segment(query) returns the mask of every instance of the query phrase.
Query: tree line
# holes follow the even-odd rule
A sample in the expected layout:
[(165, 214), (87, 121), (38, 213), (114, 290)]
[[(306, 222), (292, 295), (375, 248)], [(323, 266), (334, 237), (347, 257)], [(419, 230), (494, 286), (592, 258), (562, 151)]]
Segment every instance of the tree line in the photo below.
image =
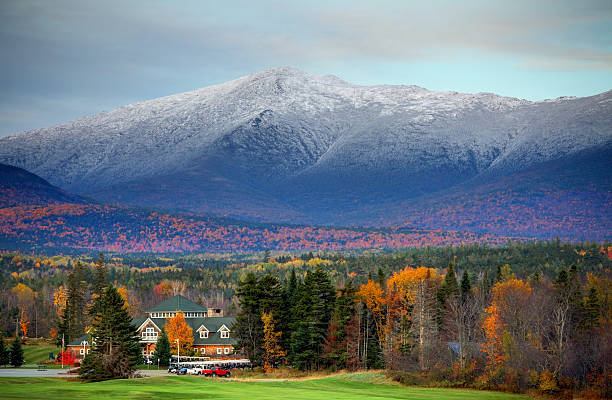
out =
[(234, 328), (239, 347), (253, 363), (269, 371), (284, 364), (303, 370), (384, 368), (395, 372), (397, 380), (410, 382), (425, 379), (449, 385), (517, 391), (532, 389), (551, 394), (584, 390), (596, 391), (599, 395), (610, 396), (612, 388), (610, 373), (612, 369), (612, 279), (591, 274), (581, 274), (576, 264), (561, 270), (551, 279), (536, 273), (521, 280), (508, 265), (498, 267), (493, 273), (471, 273), (464, 269), (458, 273), (452, 261), (445, 270), (426, 267), (405, 267), (389, 274), (380, 269), (362, 284), (355, 286), (350, 278), (342, 285), (334, 285), (328, 273), (320, 265), (299, 276), (292, 270), (287, 280), (268, 274), (258, 276), (251, 272), (239, 283), (237, 293), (240, 308)]

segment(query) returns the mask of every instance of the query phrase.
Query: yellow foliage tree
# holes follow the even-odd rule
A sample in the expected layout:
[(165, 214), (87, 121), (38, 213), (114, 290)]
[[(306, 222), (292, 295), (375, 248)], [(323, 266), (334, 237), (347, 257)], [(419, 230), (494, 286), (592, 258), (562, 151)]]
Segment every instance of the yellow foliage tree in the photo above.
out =
[(56, 309), (58, 316), (61, 316), (65, 310), (67, 297), (67, 292), (63, 286), (64, 285), (60, 285), (58, 289), (53, 293), (53, 304)]
[(262, 347), (263, 351), (263, 355), (262, 355), (264, 371), (267, 372), (271, 372), (273, 368), (281, 363), (282, 359), (286, 356), (286, 352), (281, 349), (279, 342), (282, 332), (275, 332), (275, 324), (273, 318), (272, 313), (262, 313), (261, 319), (263, 323), (264, 337), (264, 342)]
[(124, 305), (123, 309), (128, 309), (130, 308), (130, 304), (128, 301), (128, 297), (129, 291), (126, 286), (121, 286), (117, 288), (117, 290), (123, 299), (125, 304)]
[(19, 304), (23, 305), (32, 303), (36, 297), (36, 292), (24, 284), (23, 283), (19, 283), (11, 289), (12, 293), (16, 296)]
[(173, 317), (168, 319), (168, 321), (165, 327), (172, 350), (176, 354), (178, 353), (177, 340), (180, 345), (181, 353), (186, 354), (191, 351), (193, 344), (193, 330), (186, 322), (183, 312), (179, 312)]

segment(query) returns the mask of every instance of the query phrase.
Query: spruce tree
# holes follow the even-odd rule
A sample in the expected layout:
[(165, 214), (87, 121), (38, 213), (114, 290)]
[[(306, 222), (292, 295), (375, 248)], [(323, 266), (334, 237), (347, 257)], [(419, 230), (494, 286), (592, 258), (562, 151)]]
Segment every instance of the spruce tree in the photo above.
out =
[(3, 366), (9, 364), (10, 357), (10, 353), (6, 346), (4, 339), (4, 335), (0, 331), (0, 366)]
[(24, 355), (23, 351), (20, 337), (16, 336), (12, 344), (10, 352), (10, 365), (14, 367), (19, 367), (24, 364)]
[(66, 344), (72, 341), (83, 335), (87, 320), (85, 316), (86, 306), (85, 285), (85, 269), (78, 260), (73, 270), (67, 277), (67, 291), (66, 306), (60, 320), (58, 328), (57, 341), (60, 345), (63, 337)]
[(436, 320), (440, 328), (443, 324), (446, 307), (447, 300), (451, 297), (458, 296), (460, 291), (455, 272), (453, 263), (451, 262), (448, 266), (444, 281), (438, 289), (436, 293)]
[(468, 272), (464, 271), (461, 281), (460, 285), (461, 297), (464, 300), (471, 295), (471, 284)]
[(377, 280), (381, 288), (384, 290), (386, 289), (386, 277), (384, 271), (379, 266), (377, 273)]
[(322, 363), (322, 349), (327, 335), (334, 306), (335, 292), (328, 275), (319, 265), (312, 271), (307, 272), (299, 298), (293, 311), (298, 322), (297, 327), (292, 336), (290, 357), (296, 367), (303, 370), (309, 370), (318, 369)]
[(247, 358), (255, 365), (261, 364), (261, 355), (260, 346), (262, 342), (263, 326), (259, 312), (260, 312), (259, 300), (260, 296), (257, 276), (249, 271), (244, 281), (239, 281), (236, 295), (239, 299), (240, 311), (237, 316), (233, 329), (235, 332), (237, 340), (237, 348), (241, 349), (247, 354)]
[(100, 298), (100, 311), (94, 316), (93, 335), (95, 343), (93, 350), (84, 360), (80, 371), (81, 376), (89, 380), (100, 380), (116, 378), (125, 378), (131, 376), (135, 368), (142, 360), (142, 354), (136, 329), (132, 324), (132, 320), (126, 307), (125, 302), (115, 287), (110, 284), (103, 292)]
[(92, 306), (90, 310), (90, 315), (94, 316), (100, 312), (101, 308), (101, 298), (106, 286), (107, 274), (104, 257), (102, 252), (100, 252), (98, 260), (95, 267), (93, 280), (92, 285), (92, 291), (93, 301)]
[(170, 344), (168, 338), (166, 331), (163, 328), (161, 334), (157, 341), (155, 346), (155, 350), (153, 356), (153, 360), (159, 360), (159, 365), (164, 366), (168, 366), (171, 356)]
[(345, 286), (341, 289), (339, 294), (335, 301), (335, 307), (330, 328), (327, 339), (325, 359), (327, 360), (328, 366), (334, 369), (341, 369), (346, 368), (347, 350), (347, 344), (345, 341), (347, 334), (347, 325), (351, 319), (355, 314), (355, 309), (356, 291), (350, 279)]
[(590, 330), (600, 325), (599, 319), (601, 314), (600, 303), (597, 293), (596, 288), (592, 286), (589, 291), (587, 298), (585, 299), (582, 316), (581, 326), (583, 330)]

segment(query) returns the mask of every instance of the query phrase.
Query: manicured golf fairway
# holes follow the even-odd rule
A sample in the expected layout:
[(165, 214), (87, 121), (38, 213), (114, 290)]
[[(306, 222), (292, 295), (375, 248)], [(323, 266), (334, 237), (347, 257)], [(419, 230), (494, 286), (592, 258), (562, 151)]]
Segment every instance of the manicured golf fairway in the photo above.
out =
[(102, 399), (146, 399), (150, 398), (177, 399), (323, 399), (467, 399), (527, 399), (527, 397), (501, 393), (451, 389), (437, 389), (406, 387), (394, 384), (376, 383), (364, 376), (368, 382), (360, 381), (361, 376), (348, 374), (325, 378), (299, 381), (269, 382), (244, 382), (221, 379), (186, 376), (176, 377), (175, 376), (89, 383), (84, 383), (55, 378), (0, 378), (0, 399), (79, 399), (83, 398)]

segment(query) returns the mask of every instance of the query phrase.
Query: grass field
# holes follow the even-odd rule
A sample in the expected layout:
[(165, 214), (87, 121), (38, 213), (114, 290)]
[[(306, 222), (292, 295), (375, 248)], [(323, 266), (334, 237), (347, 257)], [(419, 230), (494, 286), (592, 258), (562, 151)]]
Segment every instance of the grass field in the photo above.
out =
[(55, 378), (0, 378), (0, 399), (80, 399), (85, 398), (110, 399), (274, 399), (401, 399), (430, 400), (434, 399), (481, 400), (527, 399), (527, 397), (502, 393), (455, 389), (438, 389), (407, 387), (386, 382), (382, 375), (362, 374), (346, 374), (317, 379), (292, 381), (252, 381), (248, 382), (217, 378), (205, 378), (193, 376), (176, 376), (88, 383)]
[[(54, 357), (60, 352), (60, 348), (54, 345), (49, 344), (47, 341), (39, 339), (28, 339), (25, 345), (22, 346), (24, 354), (25, 365), (39, 364), (47, 362), (49, 358), (49, 353), (53, 353)], [(12, 339), (8, 338), (5, 338), (5, 345), (8, 350), (12, 345)]]
[(36, 345), (24, 345), (23, 348), (24, 354), (25, 364), (37, 364), (42, 363), (48, 361), (48, 357), (49, 353), (53, 353), (55, 357), (59, 352), (61, 348), (51, 345), (38, 344)]

